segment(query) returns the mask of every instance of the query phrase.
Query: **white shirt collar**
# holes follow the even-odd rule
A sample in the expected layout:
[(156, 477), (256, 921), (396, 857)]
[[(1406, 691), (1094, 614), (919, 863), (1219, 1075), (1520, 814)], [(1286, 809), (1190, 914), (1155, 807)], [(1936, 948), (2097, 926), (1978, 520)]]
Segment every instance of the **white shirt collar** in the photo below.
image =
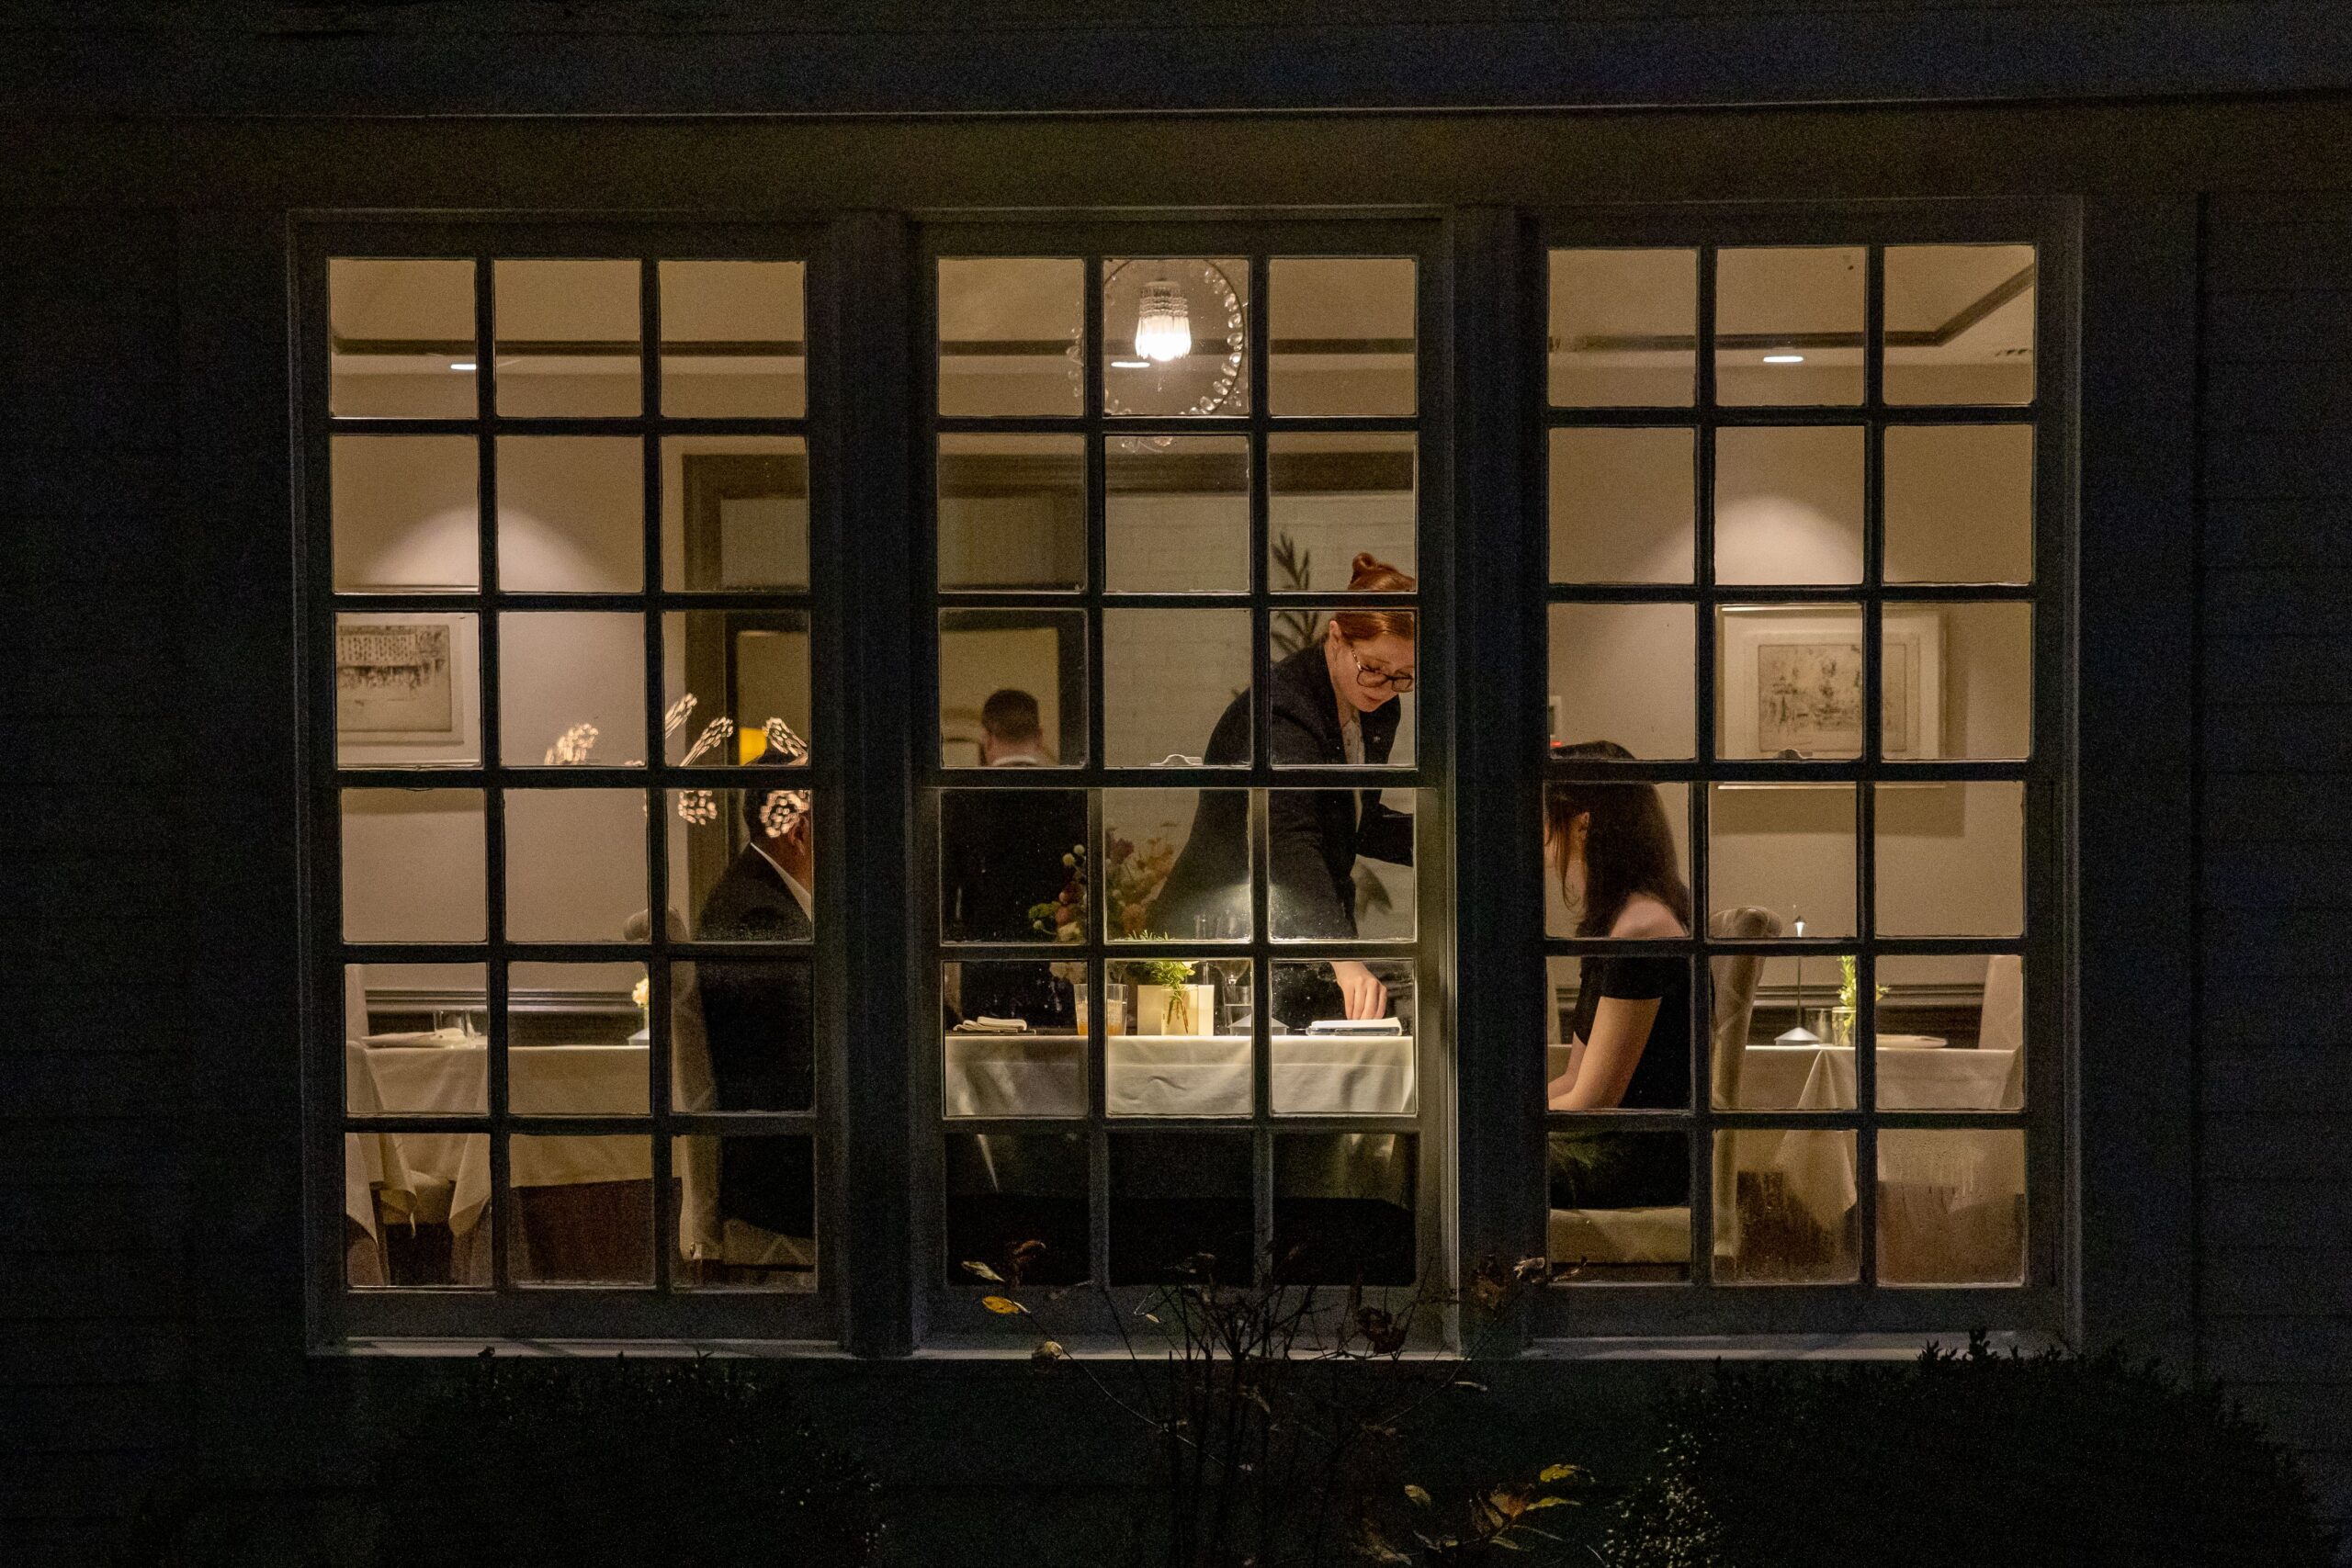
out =
[(989, 766), (1052, 766), (1050, 760), (1039, 751), (1029, 750), (999, 756)]
[(814, 922), (813, 900), (812, 894), (768, 852), (764, 844), (755, 840), (753, 846), (777, 873), (812, 926)]

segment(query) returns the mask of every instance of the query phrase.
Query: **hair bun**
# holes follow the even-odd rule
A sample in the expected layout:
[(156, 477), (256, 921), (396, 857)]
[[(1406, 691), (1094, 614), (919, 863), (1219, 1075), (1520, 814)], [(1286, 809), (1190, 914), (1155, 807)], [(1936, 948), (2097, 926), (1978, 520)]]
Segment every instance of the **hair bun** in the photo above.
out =
[(1351, 561), (1351, 592), (1409, 592), (1416, 587), (1415, 580), (1367, 551), (1358, 553)]

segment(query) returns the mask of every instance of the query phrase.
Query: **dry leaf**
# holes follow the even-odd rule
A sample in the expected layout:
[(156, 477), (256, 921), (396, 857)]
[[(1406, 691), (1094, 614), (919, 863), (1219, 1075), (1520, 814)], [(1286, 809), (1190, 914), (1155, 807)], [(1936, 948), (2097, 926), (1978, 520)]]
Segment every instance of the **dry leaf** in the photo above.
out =
[(982, 1280), (989, 1282), (1000, 1283), (1003, 1282), (998, 1272), (985, 1263), (976, 1261), (967, 1260), (960, 1264), (962, 1268)]
[(983, 1297), (981, 1304), (992, 1313), (1002, 1315), (1025, 1313), (1027, 1309), (1019, 1303), (1009, 1298), (996, 1295)]

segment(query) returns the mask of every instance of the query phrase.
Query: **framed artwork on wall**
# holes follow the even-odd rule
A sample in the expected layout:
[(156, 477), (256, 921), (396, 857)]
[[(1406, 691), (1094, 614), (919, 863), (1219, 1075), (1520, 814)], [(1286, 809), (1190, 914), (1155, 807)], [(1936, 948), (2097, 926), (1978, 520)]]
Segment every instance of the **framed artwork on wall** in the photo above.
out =
[(477, 765), (480, 753), (476, 691), (477, 617), (461, 613), (386, 613), (347, 614), (338, 618), (335, 633), (336, 730), (341, 765)]
[[(1863, 740), (1861, 621), (1853, 610), (1741, 605), (1727, 609), (1724, 617), (1718, 702), (1722, 755), (1729, 758), (1848, 757), (1860, 755)], [(1892, 760), (1934, 760), (1944, 756), (1941, 616), (1936, 608), (1886, 606), (1883, 612), (1882, 724), (1884, 758)]]

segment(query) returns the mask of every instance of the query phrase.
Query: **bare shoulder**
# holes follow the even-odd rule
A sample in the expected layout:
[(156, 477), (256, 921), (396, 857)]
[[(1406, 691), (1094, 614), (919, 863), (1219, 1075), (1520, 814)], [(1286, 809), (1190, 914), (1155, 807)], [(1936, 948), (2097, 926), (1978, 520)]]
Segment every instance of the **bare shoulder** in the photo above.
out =
[(1684, 937), (1689, 933), (1671, 909), (1657, 898), (1645, 895), (1636, 895), (1628, 900), (1611, 925), (1610, 937), (1623, 940), (1671, 940)]

